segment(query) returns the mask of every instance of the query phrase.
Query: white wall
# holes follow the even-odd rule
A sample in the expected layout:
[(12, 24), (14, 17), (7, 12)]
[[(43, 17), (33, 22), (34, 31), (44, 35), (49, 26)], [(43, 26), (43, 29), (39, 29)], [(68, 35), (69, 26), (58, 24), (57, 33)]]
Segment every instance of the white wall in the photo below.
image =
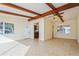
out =
[(71, 28), (71, 32), (69, 34), (57, 33), (57, 26), (61, 25), (59, 24), (61, 23), (57, 22), (54, 24), (54, 37), (61, 38), (74, 39), (76, 39), (76, 22), (74, 18), (72, 17), (73, 20), (68, 19), (62, 24), (65, 25), (69, 25)]
[(58, 27), (60, 23), (61, 24), (60, 18), (59, 20), (58, 18), (54, 24), (54, 37), (58, 38), (62, 38), (73, 39), (77, 39), (77, 14), (79, 11), (79, 7), (74, 7), (76, 8), (69, 9), (65, 11), (62, 11), (65, 13), (61, 16), (63, 16), (64, 22), (65, 23), (61, 23), (65, 25), (70, 25), (71, 29), (71, 33), (69, 34), (61, 34), (63, 33), (59, 34), (61, 33), (57, 33), (57, 25)]
[[(56, 37), (56, 38), (77, 39), (79, 38), (78, 34), (79, 35), (78, 33), (79, 33), (78, 31), (79, 26), (77, 24), (78, 24), (77, 18), (79, 20), (78, 12), (79, 13), (79, 7), (72, 8), (64, 11), (61, 11), (65, 13), (61, 15), (63, 16), (63, 19), (64, 19), (64, 23), (61, 22), (60, 19), (57, 16), (56, 19), (53, 19), (53, 16), (50, 17), (50, 16), (47, 16), (39, 19), (41, 19), (35, 20), (30, 22), (31, 25), (31, 30), (32, 32), (31, 32), (31, 36), (30, 36), (32, 39), (34, 39), (34, 29), (33, 28), (34, 23), (36, 23), (39, 22), (39, 30), (40, 30), (40, 34), (39, 35), (40, 35), (40, 38), (39, 38), (41, 40), (42, 39), (43, 40), (51, 39), (52, 38), (52, 32), (54, 32), (54, 37)], [(70, 25), (71, 28), (71, 31), (70, 34), (62, 34), (62, 33), (57, 33), (57, 26), (59, 26), (62, 23), (63, 25)], [(54, 28), (53, 28), (54, 25)], [(78, 16), (78, 17), (77, 16)]]
[(78, 12), (77, 19), (77, 38), (79, 44), (79, 14)]
[(31, 31), (30, 34), (30, 38), (34, 39), (34, 25), (35, 23), (39, 23), (39, 40), (44, 40), (44, 18), (41, 18), (37, 20), (30, 21), (30, 27)]
[(52, 19), (53, 19), (52, 15), (50, 15), (44, 18), (45, 22), (44, 25), (45, 25), (44, 29), (45, 28), (44, 32), (45, 36), (44, 34), (45, 37), (45, 40), (52, 39), (53, 37), (53, 31), (54, 27), (53, 29), (53, 23)]
[(34, 25), (35, 23), (39, 23), (39, 40), (47, 40), (52, 38), (53, 27), (52, 26), (53, 22), (52, 24), (52, 18), (50, 18), (47, 16), (48, 17), (41, 18), (36, 20), (30, 21), (31, 29), (31, 36), (30, 36), (33, 40), (34, 38)]
[(22, 17), (9, 15), (1, 14), (0, 15), (0, 22), (6, 22), (14, 24), (14, 33), (10, 34), (4, 34), (3, 36), (13, 40), (23, 39), (24, 38), (28, 38), (29, 37), (28, 34), (27, 27), (29, 23), (28, 24), (27, 19)]
[[(72, 39), (76, 39), (77, 41), (77, 38), (79, 42), (79, 22), (78, 24), (79, 20), (79, 7), (74, 7), (76, 8), (72, 8), (61, 12), (64, 12), (64, 14), (62, 14), (64, 21), (64, 23), (62, 23), (58, 17), (55, 18), (57, 19), (53, 19), (53, 16), (49, 17), (51, 16), (48, 16), (41, 18), (37, 20), (32, 21), (30, 22), (31, 24), (31, 32), (32, 30), (30, 38), (31, 37), (33, 40), (34, 38), (34, 31), (33, 27), (34, 23), (35, 23), (39, 22), (40, 32), (39, 36), (40, 34), (40, 38), (38, 39), (42, 40), (40, 39), (44, 40), (51, 39), (53, 35), (52, 36), (52, 32), (54, 32), (54, 37), (59, 38)], [(70, 25), (71, 29), (71, 30), (70, 34), (67, 34), (57, 33), (57, 25), (58, 27), (61, 23), (64, 25)], [(53, 26), (54, 26), (54, 27), (53, 28)]]
[[(28, 22), (27, 19), (26, 19), (22, 17), (14, 16), (8, 15), (0, 14), (1, 18), (0, 16), (0, 22), (6, 22), (14, 24), (14, 30), (15, 28), (14, 33), (10, 34), (6, 34), (2, 35), (10, 39), (15, 40), (26, 38), (29, 38), (34, 39), (34, 25), (35, 23), (39, 23), (39, 40), (46, 40), (52, 38), (52, 31), (51, 33), (52, 29), (51, 30), (52, 26), (52, 24), (51, 26), (52, 22), (48, 20), (51, 20), (47, 18), (47, 20), (44, 16), (44, 18), (40, 18), (40, 19)], [(48, 27), (49, 27), (49, 28), (48, 29)]]

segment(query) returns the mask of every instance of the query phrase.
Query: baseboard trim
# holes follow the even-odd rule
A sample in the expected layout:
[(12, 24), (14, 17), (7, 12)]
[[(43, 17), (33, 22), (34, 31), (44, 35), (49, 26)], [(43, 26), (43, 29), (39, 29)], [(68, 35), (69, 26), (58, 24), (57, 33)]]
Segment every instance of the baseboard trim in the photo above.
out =
[(65, 39), (74, 40), (78, 40), (76, 39), (64, 38), (54, 37), (54, 39)]

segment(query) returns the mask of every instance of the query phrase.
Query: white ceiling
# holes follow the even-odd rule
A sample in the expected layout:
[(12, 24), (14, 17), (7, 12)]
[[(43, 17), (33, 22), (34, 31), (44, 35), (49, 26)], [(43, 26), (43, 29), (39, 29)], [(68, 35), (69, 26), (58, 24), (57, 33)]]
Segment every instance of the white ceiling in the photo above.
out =
[(20, 6), (31, 10), (41, 14), (46, 12), (52, 9), (45, 4), (41, 3), (16, 3), (18, 4), (15, 4)]
[(37, 16), (34, 14), (30, 13), (19, 10), (13, 8), (3, 5), (0, 4), (0, 10), (8, 11), (11, 12), (20, 14), (28, 16)]
[[(45, 4), (43, 3), (14, 3), (14, 4), (22, 7), (33, 11), (41, 14), (46, 12), (50, 10), (53, 10)], [(0, 4), (0, 10), (3, 10), (11, 12), (20, 14), (28, 16), (32, 16), (33, 17), (37, 15), (31, 13), (25, 12), (24, 11), (13, 8)], [(54, 4), (55, 7), (59, 7), (67, 3), (51, 3)]]
[(64, 5), (68, 3), (52, 3), (56, 8)]

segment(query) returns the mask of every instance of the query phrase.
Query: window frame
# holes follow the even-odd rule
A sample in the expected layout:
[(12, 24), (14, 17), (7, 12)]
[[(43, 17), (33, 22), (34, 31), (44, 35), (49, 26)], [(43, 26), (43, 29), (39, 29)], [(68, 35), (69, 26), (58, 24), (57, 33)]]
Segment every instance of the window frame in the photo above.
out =
[[(4, 34), (2, 35), (7, 34), (13, 34), (14, 32), (14, 24), (13, 23), (5, 22), (0, 22), (0, 23), (4, 23), (2, 25), (2, 33), (0, 33), (0, 34)], [(5, 32), (7, 27), (8, 30), (9, 32)], [(8, 27), (8, 25), (9, 25), (9, 26)], [(8, 29), (8, 28), (9, 28), (10, 29)], [(12, 32), (10, 32), (10, 31), (11, 31)]]

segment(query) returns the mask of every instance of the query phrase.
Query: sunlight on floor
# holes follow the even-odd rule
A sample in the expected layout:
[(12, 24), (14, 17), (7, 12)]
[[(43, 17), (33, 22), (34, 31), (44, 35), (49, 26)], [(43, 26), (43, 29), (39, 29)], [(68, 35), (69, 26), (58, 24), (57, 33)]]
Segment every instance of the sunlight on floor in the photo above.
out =
[(2, 35), (0, 35), (0, 43), (5, 43), (10, 42), (15, 40), (9, 38)]
[(26, 46), (21, 43), (18, 42), (12, 39), (9, 39), (9, 38), (2, 35), (0, 35), (0, 55), (3, 56), (22, 56), (26, 54), (31, 46), (28, 45)]

